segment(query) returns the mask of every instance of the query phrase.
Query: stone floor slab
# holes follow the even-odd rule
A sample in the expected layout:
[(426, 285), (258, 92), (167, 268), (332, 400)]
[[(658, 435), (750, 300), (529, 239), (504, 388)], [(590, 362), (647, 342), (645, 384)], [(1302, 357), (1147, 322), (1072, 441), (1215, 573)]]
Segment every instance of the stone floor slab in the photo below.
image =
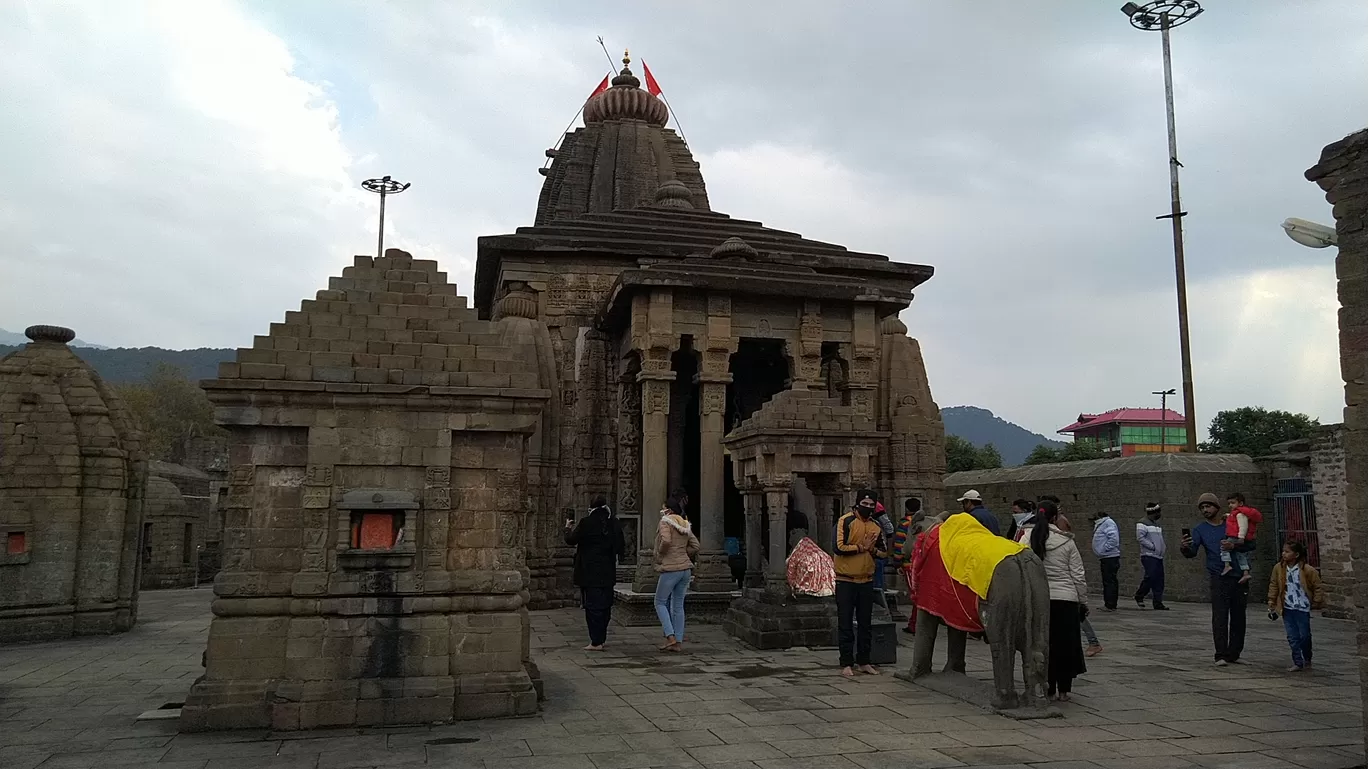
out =
[[(583, 653), (582, 614), (571, 609), (532, 613), (533, 637), (547, 695), (541, 714), (525, 718), (388, 729), (340, 729), (274, 734), (265, 730), (177, 735), (174, 722), (136, 721), (139, 714), (181, 700), (198, 674), (208, 626), (211, 590), (144, 592), (139, 625), (126, 634), (0, 648), (0, 765), (22, 769), (90, 769), (133, 765), (165, 769), (329, 769), (424, 766), (469, 769), (604, 769), (729, 767), (733, 769), (1008, 767), (1038, 769), (1192, 769), (1199, 767), (1342, 769), (1361, 764), (1362, 726), (1352, 624), (1317, 619), (1318, 671), (1294, 677), (1284, 674), (1286, 647), (1279, 625), (1251, 623), (1244, 666), (1212, 667), (1206, 606), (1177, 605), (1166, 615), (1131, 610), (1093, 618), (1107, 651), (1089, 661), (1089, 672), (1075, 683), (1075, 701), (1060, 707), (1061, 718), (1023, 724), (890, 676), (840, 678), (832, 650), (757, 651), (744, 648), (712, 626), (692, 626), (687, 654), (657, 653), (651, 628), (612, 628), (607, 652)], [(967, 661), (970, 676), (983, 682), (991, 678), (986, 646), (973, 644)], [(443, 737), (473, 738), (472, 744), (427, 744)]]

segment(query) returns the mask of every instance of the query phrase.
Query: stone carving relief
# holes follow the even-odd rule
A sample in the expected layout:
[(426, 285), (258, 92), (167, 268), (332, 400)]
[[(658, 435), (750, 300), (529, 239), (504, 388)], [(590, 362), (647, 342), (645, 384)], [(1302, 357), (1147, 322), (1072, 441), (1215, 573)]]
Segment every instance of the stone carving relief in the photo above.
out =
[(617, 457), (618, 461), (617, 500), (621, 513), (639, 513), (639, 500), (640, 478), (639, 471), (641, 412), (640, 383), (628, 380), (619, 383), (618, 413), (618, 440)]
[(329, 507), (331, 503), (331, 487), (305, 487), (303, 494), (302, 506), (307, 509), (325, 509)]
[(642, 409), (646, 413), (669, 413), (669, 383), (661, 380), (647, 380), (641, 383), (644, 393)]
[(615, 280), (615, 276), (584, 271), (573, 270), (567, 266), (566, 271), (555, 274), (548, 280), (548, 293), (547, 306), (549, 310), (565, 314), (591, 315), (596, 312), (604, 297), (611, 288)]

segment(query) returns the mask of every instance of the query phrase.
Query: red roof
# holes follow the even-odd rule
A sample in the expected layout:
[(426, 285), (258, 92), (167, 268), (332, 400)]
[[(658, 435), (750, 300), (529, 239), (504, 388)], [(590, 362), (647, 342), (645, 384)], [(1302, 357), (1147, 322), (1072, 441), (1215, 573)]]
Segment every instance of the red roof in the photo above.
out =
[(1072, 433), (1109, 424), (1146, 425), (1158, 425), (1169, 423), (1181, 426), (1184, 422), (1183, 415), (1171, 409), (1147, 408), (1120, 408), (1098, 414), (1080, 414), (1076, 422), (1059, 430), (1058, 433)]

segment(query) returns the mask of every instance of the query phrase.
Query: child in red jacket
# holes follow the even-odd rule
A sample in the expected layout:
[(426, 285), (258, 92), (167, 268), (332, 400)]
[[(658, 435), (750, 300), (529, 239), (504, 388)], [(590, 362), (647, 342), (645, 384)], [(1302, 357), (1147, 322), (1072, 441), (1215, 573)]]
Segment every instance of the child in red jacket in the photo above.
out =
[(1262, 515), (1257, 509), (1247, 506), (1243, 494), (1239, 492), (1233, 492), (1226, 497), (1229, 511), (1225, 523), (1226, 538), (1222, 542), (1230, 542), (1234, 547), (1230, 550), (1221, 549), (1220, 558), (1224, 564), (1222, 576), (1227, 574), (1237, 565), (1242, 573), (1239, 583), (1247, 583), (1250, 579), (1249, 551), (1253, 550), (1258, 524), (1262, 522)]

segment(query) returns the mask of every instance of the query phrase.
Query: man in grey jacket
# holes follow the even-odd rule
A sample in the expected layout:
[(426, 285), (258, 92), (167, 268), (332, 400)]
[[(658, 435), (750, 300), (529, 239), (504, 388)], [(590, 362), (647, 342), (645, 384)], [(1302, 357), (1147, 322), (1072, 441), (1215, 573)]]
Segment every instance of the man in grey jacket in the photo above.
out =
[(1117, 610), (1119, 594), (1119, 575), (1121, 548), (1118, 524), (1105, 512), (1099, 512), (1094, 520), (1094, 530), (1092, 540), (1092, 547), (1095, 554), (1099, 559), (1103, 586), (1104, 610), (1110, 612)]
[(1154, 610), (1169, 610), (1163, 602), (1164, 580), (1164, 559), (1166, 548), (1162, 527), (1158, 524), (1161, 517), (1161, 506), (1158, 502), (1146, 505), (1146, 517), (1136, 524), (1136, 535), (1140, 546), (1141, 560), (1144, 576), (1134, 599), (1138, 606), (1143, 609), (1145, 598), (1152, 593)]

